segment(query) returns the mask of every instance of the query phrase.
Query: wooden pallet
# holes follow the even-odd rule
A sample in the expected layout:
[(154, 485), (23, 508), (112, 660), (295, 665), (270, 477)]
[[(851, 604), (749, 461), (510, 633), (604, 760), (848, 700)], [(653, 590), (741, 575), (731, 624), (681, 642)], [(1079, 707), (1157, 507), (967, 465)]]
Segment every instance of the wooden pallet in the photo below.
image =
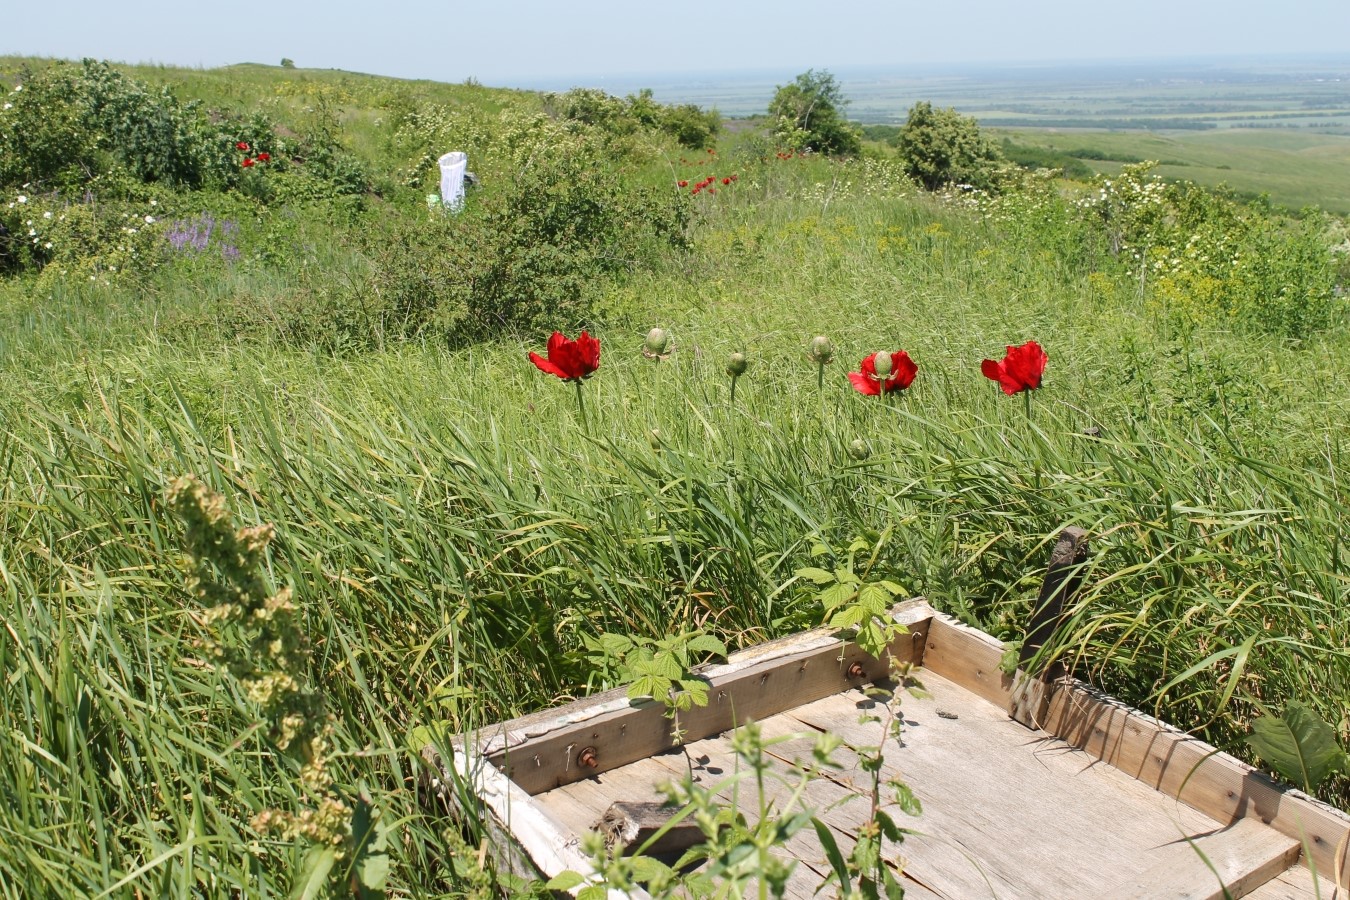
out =
[[(441, 784), (467, 784), (499, 833), (500, 859), (550, 877), (564, 871), (591, 872), (578, 842), (614, 802), (655, 801), (658, 785), (690, 773), (711, 787), (737, 766), (729, 736), (740, 723), (757, 721), (767, 737), (790, 736), (771, 750), (784, 774), (798, 758), (809, 759), (815, 733), (835, 732), (850, 746), (884, 746), (885, 774), (904, 780), (923, 803), (923, 814), (904, 823), (914, 829), (894, 861), (911, 897), (1314, 898), (1345, 897), (1350, 881), (1350, 816), (1276, 782), (1239, 760), (1070, 678), (1041, 680), (1001, 673), (1002, 643), (943, 615), (920, 600), (899, 605), (892, 614), (908, 628), (890, 647), (895, 659), (912, 664), (930, 699), (872, 697), (859, 689), (886, 677), (886, 666), (827, 631), (808, 632), (751, 648), (703, 671), (710, 685), (709, 704), (680, 714), (683, 745), (677, 745), (663, 705), (630, 701), (620, 689), (488, 728), (460, 744), (447, 761), (429, 747), (426, 756), (442, 771)], [(839, 772), (811, 780), (807, 794), (842, 848), (850, 846), (868, 805), (860, 793), (871, 785), (851, 751), (844, 750)], [(811, 898), (829, 870), (815, 832), (804, 828), (781, 850), (798, 861), (787, 895)], [(904, 724), (899, 744), (859, 714), (897, 702)], [(1064, 588), (1051, 578), (1042, 599)]]

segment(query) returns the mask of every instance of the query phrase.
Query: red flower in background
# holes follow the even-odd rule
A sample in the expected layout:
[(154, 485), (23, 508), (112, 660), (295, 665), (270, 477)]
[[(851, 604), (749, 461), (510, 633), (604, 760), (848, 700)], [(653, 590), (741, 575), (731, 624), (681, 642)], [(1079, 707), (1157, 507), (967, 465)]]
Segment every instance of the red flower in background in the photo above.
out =
[(1003, 361), (996, 361), (988, 359), (983, 360), (981, 368), (985, 377), (998, 382), (1004, 393), (1010, 396), (1022, 391), (1034, 390), (1038, 388), (1049, 357), (1038, 343), (1033, 340), (1017, 347), (1008, 346)]
[(254, 160), (251, 158), (244, 158), (241, 162), (242, 167), (252, 167), (254, 164)]
[(262, 162), (266, 162), (270, 160), (270, 154), (266, 152), (261, 152), (257, 154), (257, 160)]
[(722, 183), (725, 187), (731, 183), (731, 178), (725, 176), (722, 180)]
[(892, 368), (890, 376), (883, 382), (878, 378), (875, 368), (876, 352), (864, 358), (860, 365), (860, 372), (848, 372), (848, 377), (854, 388), (861, 393), (872, 396), (880, 394), (883, 390), (888, 393), (907, 389), (913, 382), (917, 373), (917, 366), (905, 351), (901, 350), (891, 354)]
[(250, 148), (248, 143), (240, 141), (236, 145), (236, 149), (242, 151), (248, 151)]
[(687, 180), (680, 180), (677, 184), (678, 187), (683, 188), (687, 187), (689, 184)]
[(576, 340), (567, 339), (561, 332), (554, 332), (547, 343), (547, 360), (532, 351), (528, 357), (540, 370), (568, 381), (577, 381), (590, 375), (599, 368), (600, 342), (583, 330)]

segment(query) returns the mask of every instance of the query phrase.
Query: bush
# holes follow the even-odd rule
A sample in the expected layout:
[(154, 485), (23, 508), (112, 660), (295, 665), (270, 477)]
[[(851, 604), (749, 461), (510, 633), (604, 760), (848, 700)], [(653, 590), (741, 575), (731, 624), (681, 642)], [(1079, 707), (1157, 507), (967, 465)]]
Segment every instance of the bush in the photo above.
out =
[(365, 241), (373, 271), (367, 296), (380, 298), (372, 314), (383, 334), (410, 337), (432, 332), (455, 344), (529, 328), (562, 328), (587, 321), (602, 277), (651, 264), (662, 246), (682, 246), (690, 209), (686, 195), (637, 186), (600, 161), (601, 149), (579, 136), (542, 135), (535, 147), (522, 151), (518, 170), (487, 187), (457, 216), (419, 211)]
[(109, 67), (106, 63), (85, 60), (79, 67), (57, 64), (30, 78), (12, 93), (8, 108), (0, 110), (0, 139), (9, 151), (0, 156), (0, 185), (41, 184), (72, 189), (81, 187), (93, 176), (123, 169), (138, 181), (197, 187), (226, 180), (235, 161), (229, 152), (233, 142), (210, 122), (198, 102), (180, 103), (168, 87), (156, 90)]
[(974, 118), (961, 115), (951, 108), (936, 108), (926, 101), (913, 105), (899, 137), (898, 148), (906, 162), (908, 174), (929, 190), (936, 190), (948, 184), (961, 184), (984, 190), (996, 190), (1005, 162), (997, 147), (982, 134)]
[(861, 135), (857, 128), (843, 118), (842, 111), (848, 102), (834, 76), (827, 71), (810, 70), (798, 75), (792, 83), (778, 87), (768, 109), (769, 115), (774, 122), (774, 134), (781, 144), (794, 151), (809, 150), (839, 156), (853, 156), (861, 153)]

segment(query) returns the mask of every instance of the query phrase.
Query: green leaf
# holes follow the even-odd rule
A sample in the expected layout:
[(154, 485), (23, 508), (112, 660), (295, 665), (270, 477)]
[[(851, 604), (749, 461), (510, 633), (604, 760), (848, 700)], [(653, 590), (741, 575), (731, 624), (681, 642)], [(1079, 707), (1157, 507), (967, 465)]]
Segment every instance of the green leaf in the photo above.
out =
[(857, 625), (869, 617), (866, 611), (857, 605), (849, 605), (838, 611), (835, 615), (831, 617), (828, 624), (834, 628), (849, 628)]
[(892, 789), (895, 801), (906, 814), (912, 816), (918, 816), (922, 814), (922, 806), (919, 799), (907, 784), (897, 781), (892, 781), (890, 785)]
[(303, 864), (303, 872), (292, 895), (297, 900), (314, 900), (323, 895), (330, 874), (337, 861), (337, 848), (321, 845), (313, 847), (307, 854)]
[(1253, 721), (1253, 730), (1247, 740), (1257, 754), (1282, 776), (1298, 785), (1305, 791), (1312, 792), (1330, 775), (1347, 767), (1347, 755), (1337, 742), (1335, 730), (1308, 707), (1296, 701), (1289, 701), (1283, 716), (1264, 716)]
[(545, 886), (547, 889), (555, 891), (568, 891), (584, 882), (585, 878), (580, 874), (571, 870), (567, 870), (560, 873), (549, 880)]
[(812, 818), (812, 823), (822, 847), (825, 851), (835, 876), (841, 886), (848, 885), (851, 881), (845, 860), (829, 827), (817, 818)]
[(858, 602), (873, 615), (880, 616), (884, 615), (891, 599), (890, 593), (883, 587), (875, 583), (866, 583), (861, 586), (858, 593)]
[(840, 568), (835, 570), (833, 579), (842, 584), (859, 584), (862, 580), (850, 570), (845, 568)]
[(796, 570), (795, 574), (799, 577), (810, 581), (818, 585), (822, 585), (831, 583), (835, 580), (834, 576), (830, 572), (820, 568), (814, 567), (807, 567)]
[(723, 657), (727, 656), (727, 648), (722, 641), (711, 635), (700, 635), (689, 641), (687, 647), (690, 652), (707, 653)]
[(375, 891), (383, 891), (390, 871), (390, 860), (387, 854), (383, 853), (367, 854), (361, 861), (358, 867), (358, 875), (361, 883), (365, 888)]
[(844, 584), (834, 584), (822, 591), (820, 598), (825, 610), (829, 611), (852, 600), (857, 591), (851, 586)]

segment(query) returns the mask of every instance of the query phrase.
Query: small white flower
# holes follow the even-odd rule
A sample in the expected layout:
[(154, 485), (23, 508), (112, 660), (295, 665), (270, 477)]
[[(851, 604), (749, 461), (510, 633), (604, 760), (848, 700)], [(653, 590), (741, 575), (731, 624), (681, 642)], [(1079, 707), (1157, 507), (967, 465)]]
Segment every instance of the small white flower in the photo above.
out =
[(51, 241), (49, 241), (45, 243), (44, 247), (49, 250), (52, 249), (53, 245)]
[(36, 232), (35, 229), (30, 228), (29, 232), (29, 236), (36, 236)]
[(20, 194), (17, 198), (17, 202), (21, 204), (25, 204), (28, 200), (27, 196)]
[(17, 84), (13, 90), (14, 94), (15, 93), (21, 92), (23, 88), (23, 84), (19, 84), (18, 86)]
[(148, 204), (152, 206), (152, 207), (157, 205), (157, 201), (154, 199), (150, 199)]
[(146, 224), (154, 224), (156, 220), (152, 215), (147, 215), (143, 218)]
[(42, 214), (44, 219), (51, 219), (53, 215), (51, 211), (46, 211)]
[(12, 103), (7, 102), (3, 105), (3, 109), (7, 110), (12, 109), (13, 105)]

